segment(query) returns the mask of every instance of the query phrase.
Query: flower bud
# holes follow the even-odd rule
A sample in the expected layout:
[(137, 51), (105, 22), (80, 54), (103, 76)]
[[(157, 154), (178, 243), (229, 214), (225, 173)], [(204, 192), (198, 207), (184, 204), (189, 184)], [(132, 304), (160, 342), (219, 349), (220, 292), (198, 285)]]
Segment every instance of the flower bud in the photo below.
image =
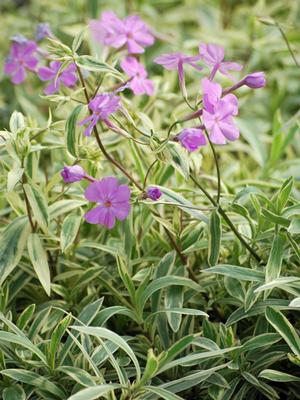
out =
[(183, 129), (181, 133), (177, 136), (177, 140), (181, 143), (181, 145), (185, 148), (190, 152), (194, 152), (196, 150), (200, 147), (206, 145), (206, 140), (205, 135), (204, 135), (202, 130), (198, 128), (185, 128), (187, 129)]
[(84, 170), (81, 166), (77, 165), (73, 165), (75, 166), (65, 166), (63, 170), (61, 171), (61, 175), (65, 183), (71, 183), (80, 181), (85, 178), (86, 174)]
[(152, 199), (150, 200), (157, 201), (162, 195), (162, 193), (159, 188), (152, 186), (153, 187), (148, 187), (147, 190), (146, 194), (147, 198)]
[(49, 24), (47, 23), (40, 23), (37, 25), (35, 37), (37, 41), (41, 41), (43, 39), (47, 37), (53, 37), (53, 35)]
[(254, 72), (254, 73), (247, 75), (243, 80), (244, 84), (249, 87), (255, 89), (264, 87), (266, 84), (266, 80), (264, 72)]

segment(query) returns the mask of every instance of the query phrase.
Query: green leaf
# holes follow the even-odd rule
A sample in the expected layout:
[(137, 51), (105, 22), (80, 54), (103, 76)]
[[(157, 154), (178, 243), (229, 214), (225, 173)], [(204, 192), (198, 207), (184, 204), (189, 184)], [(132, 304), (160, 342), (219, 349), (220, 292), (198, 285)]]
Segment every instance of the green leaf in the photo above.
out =
[(51, 339), (49, 345), (49, 362), (53, 369), (55, 369), (55, 363), (56, 357), (59, 352), (59, 347), (63, 336), (66, 331), (66, 330), (72, 319), (71, 315), (67, 315), (56, 327), (53, 332), (51, 336)]
[(18, 385), (15, 385), (4, 389), (3, 392), (3, 400), (26, 400), (26, 395), (22, 387)]
[(284, 288), (284, 285), (291, 283), (296, 282), (300, 280), (300, 277), (282, 277), (271, 281), (265, 284), (260, 286), (254, 290), (254, 293), (258, 293), (267, 290), (272, 289), (276, 287), (281, 288), (281, 287)]
[(78, 136), (76, 126), (77, 128), (77, 120), (80, 113), (83, 107), (83, 105), (79, 104), (74, 108), (72, 112), (69, 116), (66, 121), (65, 138), (65, 140), (68, 152), (74, 157), (77, 158), (78, 156), (77, 148), (78, 144)]
[(4, 282), (7, 276), (12, 272), (19, 262), (22, 256), (30, 228), (27, 217), (19, 217), (9, 224), (1, 235), (0, 242), (0, 285)]
[(39, 280), (42, 285), (48, 296), (50, 296), (51, 288), (51, 284), (50, 271), (48, 263), (47, 254), (44, 247), (38, 234), (33, 233), (29, 235), (27, 243), (28, 253), (33, 266)]
[(87, 202), (86, 201), (69, 199), (70, 200), (61, 200), (56, 202), (49, 207), (49, 212), (50, 218), (51, 220), (56, 218), (61, 215), (62, 215), (82, 206), (87, 204)]
[(7, 191), (9, 192), (13, 191), (18, 182), (20, 182), (24, 172), (24, 168), (21, 168), (17, 166), (16, 166), (8, 172), (7, 179)]
[(46, 365), (47, 365), (46, 359), (45, 355), (41, 352), (37, 346), (36, 346), (26, 337), (21, 336), (10, 333), (11, 332), (0, 331), (0, 342), (11, 344), (13, 343), (25, 348), (33, 353)]
[(253, 337), (245, 342), (241, 348), (241, 352), (244, 353), (249, 351), (258, 349), (258, 348), (271, 346), (272, 344), (277, 343), (280, 339), (281, 341), (281, 337), (279, 334), (275, 333), (265, 333), (260, 335)]
[(269, 282), (279, 277), (280, 275), (282, 263), (284, 252), (285, 236), (284, 236), (280, 233), (275, 236), (273, 241), (271, 250), (266, 268), (266, 282)]
[(75, 61), (78, 66), (90, 71), (98, 72), (99, 73), (109, 73), (117, 78), (121, 80), (123, 80), (122, 74), (116, 69), (110, 65), (104, 62), (102, 62), (91, 56), (86, 55), (84, 56), (78, 56)]
[(137, 382), (136, 386), (134, 387), (136, 391), (136, 389), (141, 387), (154, 377), (159, 367), (159, 358), (156, 357), (152, 349), (149, 349), (148, 351), (146, 365), (142, 376), (139, 382)]
[(25, 308), (19, 316), (17, 321), (16, 325), (20, 330), (24, 330), (24, 329), (28, 324), (32, 317), (34, 313), (36, 306), (35, 304), (32, 304)]
[(168, 188), (161, 186), (156, 185), (162, 192), (164, 196), (164, 200), (177, 204), (179, 208), (188, 214), (197, 219), (206, 223), (208, 223), (208, 218), (199, 210), (197, 210), (197, 207), (192, 203), (184, 198), (184, 197)]
[(300, 307), (300, 297), (294, 299), (290, 302), (289, 306), (292, 307)]
[(231, 277), (239, 280), (259, 282), (264, 282), (264, 273), (260, 271), (247, 268), (233, 265), (219, 264), (219, 265), (206, 269), (205, 269), (200, 272), (206, 273), (210, 273), (219, 274)]
[(259, 375), (260, 378), (268, 379), (268, 380), (276, 382), (300, 382), (300, 378), (283, 372), (271, 369), (266, 369), (262, 371), (261, 371)]
[(25, 128), (25, 120), (23, 114), (17, 111), (14, 111), (11, 116), (9, 123), (9, 127), (11, 132), (13, 133), (17, 133)]
[(84, 28), (75, 36), (73, 41), (72, 44), (72, 50), (75, 54), (80, 47), (82, 43), (83, 39), (86, 29), (87, 28)]
[(221, 235), (222, 233), (221, 220), (217, 211), (213, 210), (210, 217), (209, 224), (209, 233), (208, 238), (209, 236), (208, 247), (208, 262), (210, 266), (214, 266), (216, 265), (218, 261), (221, 243)]
[(196, 291), (202, 291), (202, 287), (190, 279), (182, 277), (176, 276), (164, 276), (166, 277), (159, 278), (155, 280), (150, 283), (137, 301), (140, 310), (143, 310), (148, 298), (152, 296), (152, 294), (161, 289), (173, 286), (183, 286), (188, 287)]
[(291, 324), (287, 319), (281, 312), (270, 307), (267, 307), (266, 312), (266, 317), (268, 321), (273, 327), (282, 337), (286, 342), (294, 353), (300, 357), (300, 340), (295, 330)]
[(160, 387), (149, 386), (145, 386), (145, 389), (149, 392), (153, 393), (159, 396), (160, 399), (169, 400), (184, 400), (184, 399), (169, 391)]
[(28, 384), (37, 388), (41, 388), (45, 391), (50, 393), (62, 399), (66, 399), (65, 393), (47, 378), (41, 376), (33, 372), (22, 369), (7, 369), (1, 371), (1, 375), (2, 374), (11, 378), (12, 379)]
[(273, 223), (276, 224), (280, 225), (286, 228), (288, 228), (290, 224), (290, 221), (287, 219), (274, 213), (270, 211), (265, 208), (262, 208), (261, 210), (261, 214), (265, 217), (264, 218)]
[(138, 381), (140, 378), (140, 373), (141, 373), (138, 361), (135, 354), (131, 348), (122, 337), (111, 331), (105, 328), (99, 327), (94, 327), (72, 326), (71, 328), (81, 333), (83, 333), (97, 337), (103, 338), (109, 340), (119, 346), (131, 359), (136, 369), (137, 377)]
[(169, 142), (168, 146), (169, 147), (165, 150), (168, 151), (170, 155), (168, 160), (175, 169), (187, 180), (189, 177), (189, 157), (186, 151), (177, 143), (175, 143)]
[(119, 386), (121, 385), (113, 384), (101, 384), (103, 385), (99, 385), (84, 389), (69, 397), (68, 400), (93, 400), (97, 399), (101, 396), (105, 395), (114, 390), (121, 387)]
[(300, 233), (300, 218), (296, 218), (292, 220), (290, 225), (288, 229), (288, 232), (293, 235), (299, 235)]
[(278, 195), (276, 203), (276, 209), (278, 214), (281, 214), (282, 211), (286, 205), (289, 199), (290, 194), (293, 186), (293, 177), (291, 177), (287, 179), (283, 184)]
[(60, 238), (61, 251), (64, 252), (68, 250), (68, 249), (73, 243), (78, 233), (81, 221), (81, 216), (69, 214), (64, 220), (62, 226)]
[(33, 214), (36, 220), (45, 233), (48, 233), (49, 218), (47, 201), (44, 195), (41, 190), (36, 187), (32, 186), (28, 184), (24, 184), (24, 189), (28, 198)]
[(67, 375), (72, 379), (80, 384), (80, 385), (88, 387), (96, 385), (92, 376), (86, 371), (80, 368), (72, 366), (68, 366), (64, 365), (66, 366), (61, 366), (55, 369)]

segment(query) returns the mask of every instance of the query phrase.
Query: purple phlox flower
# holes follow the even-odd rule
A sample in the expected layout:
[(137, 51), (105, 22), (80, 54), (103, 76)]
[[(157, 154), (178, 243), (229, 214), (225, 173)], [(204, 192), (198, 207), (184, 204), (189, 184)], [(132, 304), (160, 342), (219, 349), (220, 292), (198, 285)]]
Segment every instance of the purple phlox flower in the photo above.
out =
[(226, 144), (226, 139), (231, 141), (236, 140), (239, 136), (239, 130), (234, 124), (232, 117), (238, 113), (238, 105), (236, 96), (232, 94), (228, 94), (221, 99), (222, 89), (220, 85), (212, 82), (206, 78), (202, 80), (203, 96), (203, 102), (204, 106), (202, 118), (205, 128), (208, 130), (210, 139), (214, 144)]
[(155, 38), (148, 27), (139, 16), (133, 15), (126, 17), (123, 20), (118, 18), (114, 12), (110, 11), (107, 11), (102, 13), (100, 20), (92, 20), (90, 23), (90, 27), (92, 31), (94, 38), (104, 44), (115, 48), (119, 48), (126, 46), (130, 54), (144, 53), (144, 48), (153, 45)]
[(201, 43), (199, 47), (200, 56), (205, 63), (212, 68), (210, 76), (210, 80), (213, 79), (217, 71), (229, 77), (234, 80), (234, 79), (229, 73), (229, 71), (239, 71), (244, 67), (238, 63), (232, 62), (228, 62), (224, 61), (224, 47), (214, 44), (207, 44)]
[(146, 193), (146, 197), (154, 201), (157, 201), (162, 195), (162, 194), (161, 190), (157, 187), (153, 186), (149, 186), (147, 189)]
[(126, 185), (119, 185), (116, 177), (106, 177), (99, 181), (94, 182), (85, 190), (85, 196), (88, 201), (100, 203), (100, 204), (85, 214), (86, 221), (92, 224), (101, 224), (110, 229), (114, 227), (116, 219), (119, 220), (125, 220), (129, 213), (131, 207), (129, 202), (130, 198), (130, 188)]
[(20, 44), (26, 44), (28, 41), (28, 39), (24, 36), (21, 34), (18, 34), (14, 35), (9, 39), (13, 42)]
[(197, 150), (199, 148), (206, 145), (206, 139), (205, 135), (202, 130), (203, 129), (195, 128), (186, 128), (181, 131), (181, 132), (176, 138), (181, 144), (184, 148), (186, 148), (189, 152), (193, 152)]
[(18, 84), (22, 83), (25, 79), (26, 75), (26, 69), (33, 71), (35, 72), (38, 61), (37, 54), (37, 44), (33, 41), (26, 40), (25, 42), (13, 41), (10, 49), (10, 53), (8, 57), (5, 62), (4, 69), (4, 73), (11, 76), (11, 80), (13, 84)]
[(74, 166), (65, 166), (61, 172), (61, 175), (65, 183), (71, 183), (80, 181), (86, 177), (87, 176), (84, 170), (81, 166), (77, 165), (72, 165)]
[(39, 68), (38, 73), (39, 78), (43, 81), (51, 81), (49, 85), (44, 89), (44, 93), (48, 95), (52, 94), (59, 91), (61, 84), (67, 87), (71, 87), (75, 85), (77, 80), (76, 67), (75, 63), (70, 64), (59, 73), (62, 63), (58, 61), (51, 61), (49, 67), (43, 67)]
[(138, 61), (135, 57), (127, 56), (121, 63), (121, 67), (126, 74), (131, 78), (132, 78), (129, 82), (129, 86), (132, 90), (135, 95), (139, 95), (146, 94), (149, 96), (153, 95), (154, 89), (153, 82), (149, 79), (147, 79), (148, 74), (144, 66), (140, 63)]
[(248, 74), (243, 80), (244, 85), (245, 85), (251, 88), (255, 89), (264, 87), (266, 84), (266, 78), (264, 72), (253, 72), (255, 73)]
[(49, 23), (45, 23), (39, 23), (37, 26), (36, 30), (35, 37), (37, 41), (41, 41), (43, 39), (47, 37), (53, 37), (53, 34), (50, 27)]
[(89, 103), (88, 107), (92, 112), (92, 114), (83, 120), (79, 122), (79, 125), (83, 125), (89, 122), (89, 125), (84, 132), (84, 136), (90, 136), (94, 127), (100, 119), (109, 126), (111, 125), (108, 119), (109, 116), (120, 108), (120, 97), (113, 94), (106, 93), (104, 94), (99, 94), (94, 97)]
[(201, 71), (203, 68), (195, 63), (201, 59), (200, 55), (194, 56), (186, 56), (179, 52), (173, 53), (163, 54), (154, 59), (154, 62), (161, 65), (168, 70), (172, 70), (177, 69), (178, 71), (179, 80), (180, 86), (185, 98), (187, 96), (186, 91), (185, 85), (185, 81), (183, 65), (187, 63), (199, 71)]

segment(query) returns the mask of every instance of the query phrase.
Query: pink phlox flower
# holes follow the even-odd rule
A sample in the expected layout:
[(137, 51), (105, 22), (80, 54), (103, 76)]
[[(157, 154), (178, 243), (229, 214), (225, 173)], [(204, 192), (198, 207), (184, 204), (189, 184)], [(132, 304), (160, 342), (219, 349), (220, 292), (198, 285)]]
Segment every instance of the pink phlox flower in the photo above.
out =
[(152, 45), (155, 40), (149, 28), (139, 16), (133, 15), (126, 17), (122, 20), (116, 16), (116, 14), (111, 11), (107, 11), (102, 13), (100, 20), (94, 20), (90, 22), (90, 27), (92, 31), (94, 38), (104, 44), (115, 48), (119, 48), (126, 46), (130, 54), (138, 54), (144, 52), (144, 48)]
[(35, 71), (38, 62), (37, 51), (37, 45), (34, 41), (30, 41), (25, 38), (25, 40), (16, 39), (15, 41), (13, 38), (13, 42), (10, 49), (10, 53), (8, 57), (5, 62), (4, 69), (4, 73), (11, 76), (11, 80), (13, 84), (18, 84), (22, 83), (25, 79), (26, 75), (26, 69), (31, 71)]
[(177, 69), (178, 71), (179, 81), (181, 89), (185, 97), (186, 97), (185, 79), (183, 65), (186, 64), (190, 65), (201, 72), (203, 68), (195, 63), (200, 60), (201, 57), (199, 55), (195, 56), (186, 56), (178, 51), (174, 53), (163, 54), (155, 58), (154, 62), (161, 65), (168, 70), (172, 70)]
[(177, 137), (177, 138), (183, 147), (187, 149), (189, 152), (193, 152), (197, 150), (199, 148), (206, 145), (206, 139), (202, 129), (196, 128), (186, 128), (182, 130), (182, 131)]
[(229, 71), (239, 71), (244, 67), (237, 63), (224, 61), (224, 56), (225, 56), (223, 47), (215, 44), (205, 44), (203, 43), (199, 45), (200, 58), (209, 66), (212, 67), (210, 77), (211, 81), (214, 77), (217, 71), (229, 77), (234, 80), (234, 78), (230, 75)]
[(39, 68), (38, 72), (39, 78), (43, 81), (51, 81), (49, 85), (44, 89), (44, 93), (48, 95), (52, 94), (59, 91), (61, 84), (67, 87), (73, 87), (77, 81), (76, 66), (74, 62), (69, 65), (59, 73), (62, 63), (58, 61), (53, 61), (49, 63), (49, 67), (43, 67)]
[(219, 84), (211, 82), (206, 78), (202, 80), (203, 96), (203, 102), (204, 106), (202, 119), (205, 127), (208, 130), (210, 139), (214, 144), (226, 144), (226, 139), (231, 141), (236, 140), (239, 136), (239, 130), (234, 124), (232, 117), (238, 114), (238, 104), (236, 96), (232, 94), (228, 94), (221, 98), (222, 92), (222, 88)]
[(94, 127), (100, 119), (110, 127), (110, 124), (108, 118), (111, 114), (117, 111), (120, 107), (120, 97), (113, 94), (106, 93), (102, 94), (97, 94), (89, 103), (88, 107), (92, 112), (92, 114), (83, 120), (79, 122), (79, 125), (83, 125), (89, 122), (89, 125), (84, 132), (84, 136), (90, 136)]
[(114, 227), (116, 220), (125, 220), (129, 213), (131, 207), (129, 202), (131, 193), (130, 188), (126, 185), (119, 185), (116, 177), (106, 177), (99, 181), (94, 182), (90, 185), (88, 187), (85, 192), (85, 196), (88, 201), (99, 203), (99, 205), (86, 213), (85, 216), (86, 221), (92, 224), (100, 224), (105, 226), (110, 229)]
[(129, 82), (129, 86), (132, 90), (135, 95), (139, 95), (146, 94), (150, 96), (153, 95), (154, 89), (153, 82), (149, 79), (147, 79), (148, 74), (144, 66), (140, 63), (138, 61), (135, 57), (127, 56), (121, 63), (121, 67), (123, 70), (131, 79)]

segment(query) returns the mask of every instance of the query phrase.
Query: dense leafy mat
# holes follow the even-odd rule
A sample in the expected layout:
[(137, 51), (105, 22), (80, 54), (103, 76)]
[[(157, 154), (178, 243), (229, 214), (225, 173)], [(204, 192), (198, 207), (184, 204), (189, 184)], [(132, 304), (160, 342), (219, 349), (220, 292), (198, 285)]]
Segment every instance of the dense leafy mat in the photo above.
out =
[[(300, 2), (292, 0), (254, 1), (156, 0), (109, 1), (93, 0), (1, 0), (0, 53), (3, 61), (9, 51), (9, 36), (20, 34), (32, 39), (37, 23), (48, 22), (55, 36), (41, 41), (40, 48), (51, 57), (65, 61), (75, 60), (89, 96), (102, 83), (102, 93), (117, 87), (126, 77), (119, 64), (118, 51), (108, 59), (103, 56), (106, 50), (94, 40), (87, 25), (89, 19), (96, 19), (104, 10), (113, 10), (120, 18), (137, 12), (155, 32), (156, 42), (140, 57), (154, 85), (153, 95), (134, 96), (128, 89), (120, 93), (124, 110), (118, 121), (130, 137), (123, 137), (100, 122), (98, 126), (106, 151), (117, 163), (112, 163), (98, 147), (94, 136), (84, 137), (78, 122), (87, 116), (85, 93), (79, 83), (75, 88), (62, 86), (59, 92), (48, 96), (43, 93), (45, 86), (34, 73), (28, 73), (24, 83), (16, 85), (1, 71), (0, 92), (0, 282), (0, 392), (4, 400), (64, 399), (77, 400), (103, 399), (208, 399), (219, 400), (300, 399), (300, 334), (299, 329), (300, 285), (300, 202), (299, 77), (300, 43), (299, 28)], [(256, 71), (265, 71), (267, 86), (256, 91), (243, 87), (238, 92), (240, 111), (236, 120), (241, 134), (240, 139), (223, 146), (206, 146), (190, 154), (178, 144), (164, 140), (187, 126), (181, 121), (191, 110), (181, 94), (176, 70), (165, 70), (152, 60), (164, 53), (179, 51), (194, 55), (200, 42), (221, 44), (225, 48), (226, 58), (245, 65), (243, 75)], [(131, 188), (131, 212), (123, 222), (118, 221), (113, 229), (87, 223), (83, 217), (90, 207), (83, 194), (89, 182), (64, 183), (60, 173), (64, 165), (80, 164), (89, 176), (99, 179), (112, 175)], [(185, 82), (189, 99), (197, 99), (203, 73), (187, 66)], [(130, 179), (153, 185), (163, 194), (158, 200), (146, 198)], [(226, 88), (232, 83), (221, 74), (218, 81)], [(216, 160), (221, 174), (221, 181), (217, 179)]]

